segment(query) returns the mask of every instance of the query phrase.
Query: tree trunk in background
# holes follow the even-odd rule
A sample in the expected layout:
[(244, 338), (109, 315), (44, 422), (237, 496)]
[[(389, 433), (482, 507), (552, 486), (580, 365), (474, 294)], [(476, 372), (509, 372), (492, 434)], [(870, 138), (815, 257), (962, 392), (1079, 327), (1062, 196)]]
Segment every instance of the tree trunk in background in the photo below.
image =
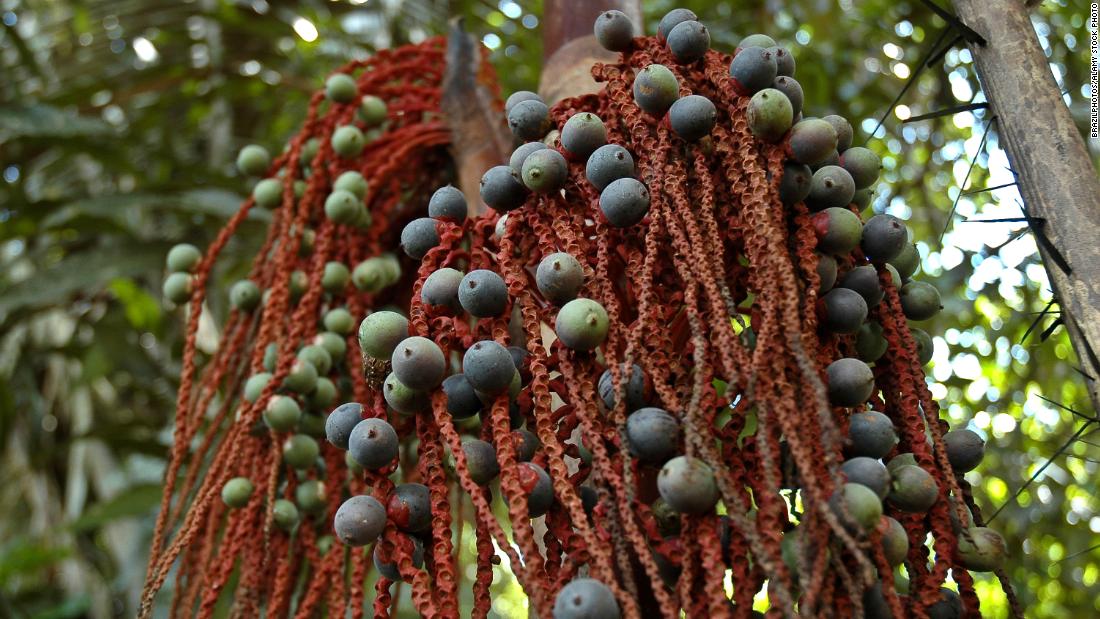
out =
[(606, 10), (620, 10), (627, 14), (635, 25), (635, 36), (642, 35), (643, 25), (640, 0), (545, 0), (544, 5), (543, 28), (544, 64), (539, 88), (539, 92), (549, 106), (564, 98), (598, 92), (599, 86), (591, 77), (590, 69), (594, 63), (612, 61), (619, 55), (602, 48), (595, 39), (593, 28), (596, 18)]
[(1033, 224), (1034, 235), (1045, 235), (1051, 245), (1036, 240), (1056, 298), (1062, 310), (1061, 315), (1084, 372), (1091, 376), (1085, 381), (1095, 412), (1100, 413), (1100, 230), (1100, 183), (1084, 142), (1065, 103), (1038, 40), (1027, 10), (1021, 0), (952, 0), (961, 21), (986, 39), (986, 45), (970, 44), (982, 87), (997, 119), (1000, 135), (1018, 182), (1029, 215), (1042, 221)]

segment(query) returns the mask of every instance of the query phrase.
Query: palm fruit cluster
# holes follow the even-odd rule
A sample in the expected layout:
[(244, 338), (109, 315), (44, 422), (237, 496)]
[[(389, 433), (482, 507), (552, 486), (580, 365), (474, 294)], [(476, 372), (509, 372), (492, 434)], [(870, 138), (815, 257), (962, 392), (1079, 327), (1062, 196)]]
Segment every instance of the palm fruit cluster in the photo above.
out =
[[(401, 54), (358, 75), (342, 71), (326, 81), (327, 115), (312, 115), (287, 154), (273, 162), (261, 147), (246, 147), (237, 162), (243, 173), (263, 175), (249, 203), (281, 212), (271, 244), (279, 258), (228, 291), (234, 318), (253, 316), (225, 332), (253, 349), (224, 363), (244, 370), (239, 392), (227, 390), (224, 412), (236, 410), (198, 495), (221, 500), (192, 505), (183, 532), (226, 521), (227, 535), (154, 561), (151, 574), (183, 552), (184, 604), (212, 605), (239, 555), (247, 601), (277, 615), (329, 606), (333, 615), (370, 605), (375, 616), (389, 616), (393, 581), (409, 582), (416, 611), (425, 616), (458, 617), (461, 581), (452, 539), (461, 504), (472, 505), (476, 545), (471, 615), (488, 616), (493, 566), (503, 553), (539, 617), (753, 616), (760, 591), (779, 615), (972, 617), (980, 612), (970, 571), (996, 571), (1007, 555), (1003, 538), (984, 525), (963, 474), (980, 464), (985, 443), (970, 429), (946, 430), (921, 371), (931, 358), (931, 337), (908, 323), (928, 320), (941, 309), (936, 287), (914, 279), (920, 258), (904, 223), (887, 213), (864, 216), (881, 164), (842, 116), (806, 117), (793, 52), (762, 33), (745, 37), (731, 55), (710, 48), (710, 33), (691, 11), (676, 8), (659, 21), (656, 37), (637, 37), (627, 15), (609, 10), (594, 23), (595, 39), (619, 58), (591, 69), (602, 91), (552, 103), (531, 92), (514, 93), (501, 107), (516, 148), (506, 162), (484, 171), (476, 196), (447, 183), (455, 179), (389, 175), (432, 157), (447, 136), (422, 107), (400, 96), (401, 88), (430, 92), (431, 83), (401, 84)], [(197, 311), (212, 255), (181, 245), (170, 254), (165, 296)], [(411, 140), (421, 148), (387, 164), (385, 150)], [(232, 536), (264, 530), (261, 546)], [(378, 575), (373, 592), (364, 592), (363, 579), (372, 570)], [(492, 505), (499, 500), (509, 519), (501, 523)]]

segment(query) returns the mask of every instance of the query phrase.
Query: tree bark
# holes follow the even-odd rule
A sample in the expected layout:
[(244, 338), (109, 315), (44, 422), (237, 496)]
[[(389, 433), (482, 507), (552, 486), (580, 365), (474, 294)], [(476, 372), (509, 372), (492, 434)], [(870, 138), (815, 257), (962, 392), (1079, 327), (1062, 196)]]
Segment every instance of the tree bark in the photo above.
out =
[(546, 0), (544, 4), (543, 31), (544, 65), (539, 87), (539, 93), (549, 106), (565, 98), (598, 92), (600, 86), (591, 77), (591, 68), (594, 63), (614, 61), (618, 55), (601, 47), (595, 38), (593, 28), (597, 17), (603, 12), (609, 10), (619, 10), (628, 15), (635, 26), (635, 37), (644, 33), (640, 0)]
[(1095, 413), (1100, 413), (1100, 230), (1100, 182), (1082, 138), (1065, 103), (1042, 50), (1024, 3), (1020, 0), (952, 0), (960, 20), (986, 39), (986, 43), (970, 45), (983, 90), (997, 119), (1000, 135), (1018, 182), (1046, 270), (1061, 311), (1061, 317), (1078, 356)]

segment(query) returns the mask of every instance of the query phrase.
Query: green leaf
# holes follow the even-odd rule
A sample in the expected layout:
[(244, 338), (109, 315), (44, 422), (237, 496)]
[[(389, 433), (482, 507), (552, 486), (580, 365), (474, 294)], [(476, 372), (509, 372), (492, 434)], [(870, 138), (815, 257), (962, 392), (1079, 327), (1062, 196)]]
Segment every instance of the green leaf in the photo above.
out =
[(29, 575), (70, 556), (72, 549), (61, 547), (50, 547), (45, 540), (38, 540), (20, 539), (0, 551), (0, 585), (4, 585), (12, 577)]
[(161, 316), (161, 308), (158, 302), (132, 279), (126, 278), (120, 278), (110, 282), (109, 288), (122, 304), (128, 321), (136, 330), (149, 331), (154, 330), (158, 326)]
[(113, 521), (129, 517), (144, 516), (155, 506), (160, 503), (162, 488), (160, 484), (139, 484), (131, 487), (109, 500), (91, 506), (79, 517), (68, 525), (76, 532), (91, 530)]

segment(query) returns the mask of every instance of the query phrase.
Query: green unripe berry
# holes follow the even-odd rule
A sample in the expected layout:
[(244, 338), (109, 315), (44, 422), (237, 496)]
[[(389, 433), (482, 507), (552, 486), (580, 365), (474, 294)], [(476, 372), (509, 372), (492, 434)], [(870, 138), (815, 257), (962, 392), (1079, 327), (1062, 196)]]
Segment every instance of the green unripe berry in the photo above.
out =
[(924, 366), (931, 361), (934, 350), (933, 342), (928, 333), (918, 328), (911, 328), (910, 331), (916, 345), (919, 362)]
[(202, 258), (200, 250), (193, 245), (185, 243), (181, 243), (172, 247), (168, 253), (166, 259), (166, 264), (169, 272), (179, 272), (192, 273), (198, 265)]
[(318, 138), (309, 138), (301, 147), (299, 160), (302, 165), (308, 167), (319, 152), (320, 145)]
[(328, 410), (335, 401), (338, 394), (335, 384), (328, 377), (318, 377), (314, 390), (305, 397), (307, 402), (313, 409)]
[(237, 281), (230, 290), (230, 300), (231, 304), (235, 309), (246, 312), (250, 312), (258, 306), (261, 300), (261, 293), (259, 287), (249, 279)]
[[(320, 415), (310, 414), (304, 414), (299, 421), (296, 432), (304, 436), (316, 438), (325, 436), (324, 430), (325, 420)], [(306, 396), (306, 403), (310, 403), (310, 396)]]
[(789, 136), (789, 147), (795, 161), (811, 166), (823, 162), (836, 151), (837, 143), (837, 134), (832, 125), (822, 119), (806, 119), (794, 125)]
[(768, 35), (756, 33), (758, 34), (751, 34), (743, 38), (737, 46), (735, 50), (736, 52), (749, 47), (760, 47), (765, 49), (777, 46), (776, 41)]
[(407, 319), (400, 314), (390, 311), (378, 311), (367, 316), (360, 325), (358, 335), (360, 346), (364, 354), (376, 359), (389, 360), (394, 350), (401, 341), (408, 337), (409, 324)]
[(903, 282), (909, 280), (915, 273), (920, 263), (920, 256), (915, 244), (911, 243), (907, 243), (898, 255), (892, 259), (887, 263), (894, 266)]
[(873, 363), (883, 356), (887, 350), (888, 344), (882, 333), (882, 328), (879, 323), (872, 321), (868, 321), (861, 326), (857, 334), (856, 341), (856, 351), (859, 359), (867, 363)]
[(290, 372), (286, 377), (283, 384), (285, 387), (299, 394), (305, 394), (314, 390), (318, 377), (317, 369), (310, 363), (301, 359), (297, 359), (291, 367)]
[(318, 345), (312, 344), (303, 347), (298, 353), (298, 358), (309, 362), (317, 371), (319, 375), (327, 375), (332, 367), (332, 358), (326, 349)]
[(193, 291), (193, 277), (187, 273), (176, 272), (169, 275), (166, 279), (163, 285), (163, 296), (176, 305), (180, 305), (187, 302), (190, 298)]
[(227, 481), (224, 485), (221, 492), (221, 497), (226, 506), (235, 509), (243, 507), (247, 504), (254, 489), (253, 483), (246, 477), (236, 477)]
[(265, 388), (272, 378), (272, 374), (267, 372), (263, 372), (251, 376), (247, 380), (243, 389), (243, 397), (246, 402), (256, 402)]
[(679, 97), (679, 84), (677, 78), (666, 66), (658, 64), (651, 64), (644, 68), (636, 74), (633, 86), (633, 93), (634, 99), (639, 108), (651, 115), (660, 118)]
[(350, 272), (348, 268), (343, 262), (331, 261), (325, 265), (322, 277), (322, 288), (327, 292), (331, 294), (336, 294), (342, 292), (346, 286), (350, 278)]
[(985, 527), (972, 527), (968, 529), (969, 537), (965, 534), (958, 536), (957, 557), (961, 565), (969, 570), (983, 572), (992, 571), (1004, 565), (1008, 553), (1006, 543), (1002, 535), (995, 530)]
[(780, 91), (773, 88), (766, 88), (755, 93), (750, 100), (747, 110), (747, 121), (754, 136), (763, 141), (771, 143), (779, 141), (791, 128), (794, 114), (792, 105), (788, 97)]
[(309, 284), (307, 275), (301, 270), (294, 270), (291, 274), (288, 287), (292, 301), (301, 297), (305, 292)]
[(582, 351), (590, 351), (602, 344), (607, 335), (609, 324), (607, 313), (601, 304), (591, 299), (577, 298), (565, 304), (558, 313), (555, 323), (555, 329), (558, 337), (566, 347)]
[(326, 504), (325, 487), (322, 481), (316, 480), (309, 480), (300, 484), (295, 490), (295, 501), (300, 509), (307, 514), (316, 514), (323, 511)]
[(326, 330), (345, 335), (351, 333), (355, 328), (354, 319), (349, 311), (344, 308), (335, 308), (327, 312), (323, 319), (323, 323)]
[(399, 380), (394, 374), (390, 373), (384, 381), (383, 394), (387, 403), (394, 411), (406, 415), (413, 415), (430, 409), (431, 405), (430, 397), (428, 392), (410, 388)]
[(274, 372), (279, 354), (279, 349), (276, 343), (273, 342), (266, 345), (263, 360), (263, 366), (267, 372)]
[(863, 189), (869, 187), (878, 179), (881, 162), (880, 157), (872, 151), (863, 147), (853, 147), (844, 151), (840, 157), (840, 165), (849, 172), (857, 189)]
[(273, 209), (278, 207), (282, 204), (283, 198), (283, 188), (281, 180), (274, 178), (268, 178), (259, 181), (254, 187), (252, 194), (256, 205), (262, 208), (269, 209)]
[(345, 336), (326, 331), (318, 334), (314, 339), (314, 343), (323, 347), (329, 354), (334, 363), (339, 363), (345, 356), (347, 349), (347, 345)]
[(839, 515), (846, 511), (849, 517), (865, 531), (872, 531), (878, 524), (883, 514), (882, 502), (874, 491), (861, 484), (845, 483), (837, 492), (831, 501), (834, 510)]
[(939, 492), (938, 484), (933, 476), (920, 466), (912, 465), (902, 465), (895, 468), (891, 473), (893, 480), (888, 498), (891, 504), (902, 511), (913, 513), (923, 513), (930, 509), (937, 499)]
[(911, 320), (921, 321), (929, 319), (936, 315), (942, 308), (939, 292), (934, 286), (925, 282), (911, 281), (902, 287), (900, 294), (901, 305), (905, 316)]
[[(360, 290), (371, 293), (376, 293), (396, 282), (400, 274), (400, 268), (393, 257), (376, 256), (365, 260), (356, 266), (351, 276), (352, 283)], [(396, 266), (397, 277), (394, 276)]]
[(236, 167), (244, 174), (254, 176), (258, 176), (263, 174), (267, 171), (271, 164), (271, 158), (269, 152), (260, 145), (250, 144), (241, 149), (236, 160)]
[(285, 440), (282, 447), (283, 460), (286, 464), (295, 469), (306, 469), (315, 463), (319, 455), (320, 449), (316, 440), (303, 434), (294, 434)]
[(366, 180), (359, 172), (353, 171), (348, 171), (341, 174), (333, 184), (333, 189), (346, 191), (352, 193), (361, 200), (365, 198), (369, 188)]
[(298, 524), (300, 520), (300, 515), (298, 510), (294, 503), (285, 499), (277, 499), (273, 506), (273, 518), (276, 525), (287, 532), (292, 531)]
[(357, 92), (357, 84), (352, 76), (342, 73), (336, 73), (328, 77), (325, 86), (326, 97), (331, 100), (338, 103), (347, 103), (353, 101)]
[(551, 193), (558, 192), (563, 187), (568, 175), (568, 165), (564, 157), (555, 149), (542, 149), (532, 153), (526, 158), (522, 167), (522, 178), (525, 185), (530, 189), (538, 193)]
[(346, 125), (338, 128), (332, 135), (331, 142), (334, 151), (338, 156), (348, 159), (359, 156), (366, 144), (366, 140), (363, 134), (357, 127), (350, 125)]
[(270, 399), (262, 414), (265, 424), (272, 430), (278, 432), (286, 432), (294, 429), (302, 415), (300, 407), (294, 399), (283, 395), (274, 395)]
[(326, 199), (324, 205), (325, 214), (328, 219), (338, 224), (347, 224), (354, 223), (359, 216), (359, 209), (361, 205), (360, 199), (354, 194), (349, 191), (337, 189), (330, 194)]
[(859, 217), (847, 209), (840, 207), (829, 207), (818, 213), (814, 214), (811, 220), (818, 238), (817, 250), (821, 252), (834, 255), (847, 254), (860, 244), (863, 225)]
[(366, 95), (362, 97), (359, 110), (359, 116), (368, 127), (376, 127), (382, 124), (386, 120), (388, 112), (386, 103), (379, 97), (372, 95)]
[(293, 182), (293, 190), (295, 198), (299, 199), (303, 197), (308, 185), (306, 181), (301, 179), (298, 179)]

